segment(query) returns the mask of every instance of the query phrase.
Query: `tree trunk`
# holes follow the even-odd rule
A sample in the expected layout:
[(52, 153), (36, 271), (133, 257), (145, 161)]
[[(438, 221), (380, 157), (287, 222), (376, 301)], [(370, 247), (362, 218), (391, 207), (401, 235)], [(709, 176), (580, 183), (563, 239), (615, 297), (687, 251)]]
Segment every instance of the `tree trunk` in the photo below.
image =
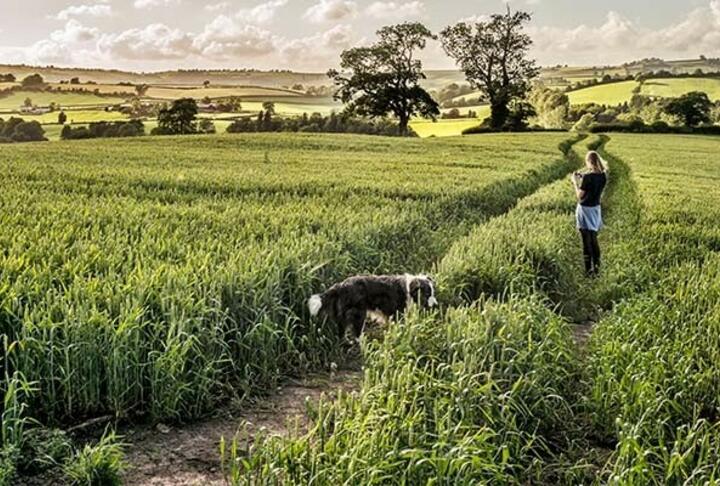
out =
[(491, 128), (495, 130), (501, 130), (505, 125), (509, 114), (509, 110), (508, 106), (509, 102), (508, 98), (504, 94), (499, 94), (490, 100), (491, 106)]
[(406, 137), (408, 134), (409, 117), (405, 115), (401, 115), (399, 118), (398, 132), (399, 136)]

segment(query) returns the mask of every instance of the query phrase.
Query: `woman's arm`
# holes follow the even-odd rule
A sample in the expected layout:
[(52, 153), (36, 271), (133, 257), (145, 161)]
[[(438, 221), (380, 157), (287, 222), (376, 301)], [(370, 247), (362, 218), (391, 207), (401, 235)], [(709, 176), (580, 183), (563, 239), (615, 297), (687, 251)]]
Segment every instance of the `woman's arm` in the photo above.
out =
[(578, 201), (582, 200), (585, 196), (585, 191), (580, 188), (580, 181), (582, 181), (582, 176), (577, 173), (573, 173), (571, 176), (571, 180), (575, 191), (576, 197)]

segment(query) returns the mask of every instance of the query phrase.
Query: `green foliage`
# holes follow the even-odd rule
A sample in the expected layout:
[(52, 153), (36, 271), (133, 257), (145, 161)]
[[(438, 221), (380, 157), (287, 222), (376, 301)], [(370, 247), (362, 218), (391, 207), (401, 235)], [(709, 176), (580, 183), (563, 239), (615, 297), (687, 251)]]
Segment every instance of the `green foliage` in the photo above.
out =
[(123, 449), (123, 444), (119, 442), (114, 432), (106, 432), (97, 444), (87, 445), (66, 463), (63, 468), (65, 474), (71, 486), (120, 486), (122, 482), (120, 474), (125, 467)]
[(534, 61), (528, 58), (528, 52), (532, 45), (532, 38), (523, 32), (523, 26), (531, 20), (530, 14), (520, 11), (512, 13), (508, 7), (507, 13), (502, 15), (493, 15), (488, 22), (477, 22), (473, 25), (464, 21), (442, 31), (441, 38), (445, 52), (456, 61), (472, 87), (484, 93), (491, 104), (491, 128), (496, 130), (506, 128), (506, 123), (511, 114), (511, 104), (519, 100), (523, 100), (530, 88), (530, 81), (540, 73)]
[(23, 88), (27, 88), (31, 89), (40, 88), (44, 86), (44, 78), (38, 73), (26, 76), (21, 82)]
[(534, 108), (536, 114), (534, 121), (543, 128), (558, 129), (565, 128), (570, 107), (568, 98), (566, 94), (555, 90), (545, 88), (541, 86), (536, 86), (529, 94), (528, 101)]
[(158, 126), (153, 130), (152, 134), (163, 135), (179, 135), (196, 133), (197, 129), (195, 121), (198, 113), (197, 102), (192, 98), (182, 98), (174, 101), (171, 106), (160, 110), (158, 114)]
[(683, 118), (685, 126), (693, 127), (710, 122), (710, 112), (713, 105), (706, 93), (700, 92), (690, 92), (668, 102), (665, 108), (666, 112), (671, 115)]
[(0, 448), (0, 486), (12, 486), (16, 477), (16, 466), (19, 456), (19, 451), (15, 448), (11, 446), (7, 446)]
[(590, 113), (585, 113), (573, 126), (571, 131), (581, 133), (589, 132), (594, 122), (594, 116)]
[(35, 473), (57, 467), (62, 464), (73, 455), (73, 445), (66, 433), (58, 429), (32, 428), (25, 433), (19, 461), (18, 468), (24, 473)]
[(132, 120), (130, 121), (106, 122), (96, 122), (90, 123), (87, 127), (83, 126), (75, 127), (68, 125), (64, 126), (61, 132), (61, 139), (65, 140), (97, 138), (133, 137), (145, 135), (144, 126), (140, 120)]
[(216, 129), (214, 123), (209, 119), (202, 119), (198, 124), (198, 133), (205, 134), (212, 134), (216, 133)]
[(12, 117), (5, 122), (0, 117), (0, 143), (26, 142), (39, 141), (48, 141), (45, 137), (45, 132), (41, 125), (36, 121), (27, 122), (19, 118)]
[(331, 70), (328, 74), (338, 87), (336, 98), (344, 102), (349, 113), (371, 117), (383, 117), (390, 113), (398, 119), (398, 134), (406, 136), (410, 119), (415, 116), (434, 119), (440, 114), (438, 103), (419, 84), (424, 78), (421, 61), (416, 58), (416, 51), (424, 49), (428, 39), (434, 39), (433, 35), (426, 27), (419, 23), (405, 23), (383, 28), (377, 32), (379, 39), (377, 43), (369, 47), (353, 48), (343, 52), (341, 56), (341, 71)]
[[(370, 135), (398, 136), (398, 125), (393, 121), (383, 118), (374, 120), (355, 117), (345, 113), (337, 114), (333, 112), (327, 116), (316, 113), (309, 116), (305, 114), (299, 117), (278, 117), (272, 116), (266, 125), (264, 114), (261, 122), (256, 121), (249, 118), (240, 118), (232, 122), (227, 129), (227, 133), (278, 132), (329, 133), (352, 133)], [(408, 130), (409, 135), (413, 134), (413, 130)]]

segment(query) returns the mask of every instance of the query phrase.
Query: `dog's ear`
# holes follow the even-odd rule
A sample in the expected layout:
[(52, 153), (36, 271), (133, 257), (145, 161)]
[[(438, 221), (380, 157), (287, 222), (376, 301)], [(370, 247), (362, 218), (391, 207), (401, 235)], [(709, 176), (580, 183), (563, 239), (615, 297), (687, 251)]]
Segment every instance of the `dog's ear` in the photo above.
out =
[(413, 302), (417, 302), (420, 296), (421, 288), (421, 284), (420, 280), (416, 278), (411, 278), (408, 288), (409, 290), (409, 296)]

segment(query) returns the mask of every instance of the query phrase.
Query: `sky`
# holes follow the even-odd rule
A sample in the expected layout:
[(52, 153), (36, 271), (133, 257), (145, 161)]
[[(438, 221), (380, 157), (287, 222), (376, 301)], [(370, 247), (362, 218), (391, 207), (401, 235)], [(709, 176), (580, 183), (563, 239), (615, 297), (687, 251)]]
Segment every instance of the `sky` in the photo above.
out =
[[(336, 67), (341, 50), (373, 42), (375, 31), (383, 26), (404, 21), (421, 21), (435, 32), (452, 23), (482, 19), (490, 14), (504, 11), (506, 2), (502, 0), (0, 0), (0, 63), (20, 63), (46, 65), (111, 68), (144, 71), (184, 68), (235, 68), (286, 69), (315, 72)], [(531, 11), (533, 19), (527, 30), (535, 42), (532, 53), (541, 65), (569, 64), (574, 65), (616, 64), (646, 57), (672, 59), (695, 58), (702, 54), (711, 57), (720, 57), (720, 0), (512, 0), (511, 8)], [(421, 56), (427, 69), (444, 69), (454, 67), (437, 42), (432, 42)]]

